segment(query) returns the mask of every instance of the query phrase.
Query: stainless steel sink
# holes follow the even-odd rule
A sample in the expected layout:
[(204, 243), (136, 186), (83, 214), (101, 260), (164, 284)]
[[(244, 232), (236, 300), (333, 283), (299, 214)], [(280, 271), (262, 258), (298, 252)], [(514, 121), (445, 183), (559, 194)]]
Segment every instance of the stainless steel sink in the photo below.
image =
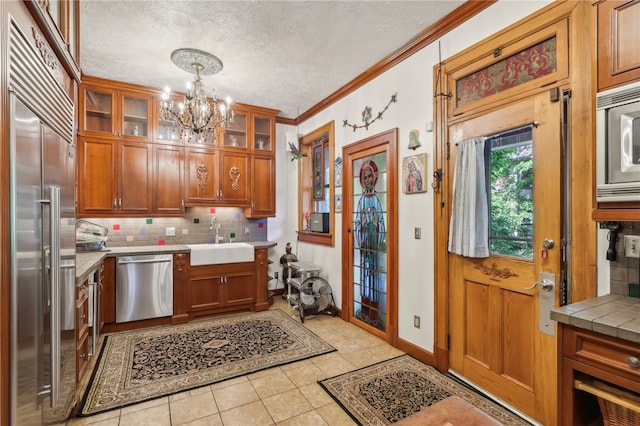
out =
[(220, 264), (244, 262), (254, 262), (254, 246), (246, 243), (237, 242), (235, 243), (207, 244), (198, 244), (186, 245), (191, 250), (190, 259), (190, 265), (194, 266)]

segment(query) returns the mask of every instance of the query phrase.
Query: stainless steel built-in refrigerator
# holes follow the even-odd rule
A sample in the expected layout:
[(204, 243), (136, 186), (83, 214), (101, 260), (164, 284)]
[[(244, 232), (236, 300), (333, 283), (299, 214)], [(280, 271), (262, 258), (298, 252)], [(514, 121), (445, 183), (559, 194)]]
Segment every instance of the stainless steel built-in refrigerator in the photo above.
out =
[(10, 94), (11, 121), (10, 125), (11, 157), (11, 349), (10, 353), (11, 371), (11, 425), (38, 425), (63, 422), (69, 415), (75, 404), (76, 393), (75, 322), (75, 147), (54, 131), (15, 94)]

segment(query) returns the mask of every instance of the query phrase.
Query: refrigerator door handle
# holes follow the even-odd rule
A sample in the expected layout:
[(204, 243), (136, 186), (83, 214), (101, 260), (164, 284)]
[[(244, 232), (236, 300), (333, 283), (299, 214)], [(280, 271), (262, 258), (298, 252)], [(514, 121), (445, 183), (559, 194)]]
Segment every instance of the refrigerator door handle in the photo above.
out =
[(51, 406), (56, 407), (60, 394), (60, 356), (61, 334), (61, 327), (60, 323), (61, 309), (60, 305), (61, 301), (60, 292), (61, 280), (61, 256), (60, 249), (61, 245), (60, 224), (61, 213), (60, 210), (60, 187), (52, 186), (50, 189), (50, 201), (51, 257), (50, 263), (51, 267), (51, 376)]

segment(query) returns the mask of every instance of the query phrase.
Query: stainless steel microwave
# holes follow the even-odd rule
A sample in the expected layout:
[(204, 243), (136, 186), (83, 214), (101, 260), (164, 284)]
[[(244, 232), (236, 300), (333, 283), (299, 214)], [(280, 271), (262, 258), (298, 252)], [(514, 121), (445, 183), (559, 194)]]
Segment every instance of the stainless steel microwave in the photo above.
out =
[(596, 99), (596, 198), (598, 202), (615, 202), (640, 201), (640, 81), (599, 93)]

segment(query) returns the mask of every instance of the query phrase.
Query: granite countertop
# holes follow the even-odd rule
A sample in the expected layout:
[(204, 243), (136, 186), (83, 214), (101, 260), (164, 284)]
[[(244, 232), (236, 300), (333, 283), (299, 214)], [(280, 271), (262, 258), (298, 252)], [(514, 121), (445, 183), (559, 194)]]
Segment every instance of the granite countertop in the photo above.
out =
[[(99, 264), (105, 257), (115, 257), (119, 255), (153, 254), (170, 253), (187, 253), (191, 251), (188, 246), (183, 244), (172, 245), (113, 247), (109, 247), (100, 251), (92, 252), (76, 252), (76, 280), (84, 280)], [(270, 241), (254, 241), (245, 243), (253, 245), (255, 249), (270, 248), (275, 247), (278, 243)]]
[(611, 294), (606, 295), (551, 309), (551, 319), (561, 323), (630, 341), (640, 344), (640, 298)]

